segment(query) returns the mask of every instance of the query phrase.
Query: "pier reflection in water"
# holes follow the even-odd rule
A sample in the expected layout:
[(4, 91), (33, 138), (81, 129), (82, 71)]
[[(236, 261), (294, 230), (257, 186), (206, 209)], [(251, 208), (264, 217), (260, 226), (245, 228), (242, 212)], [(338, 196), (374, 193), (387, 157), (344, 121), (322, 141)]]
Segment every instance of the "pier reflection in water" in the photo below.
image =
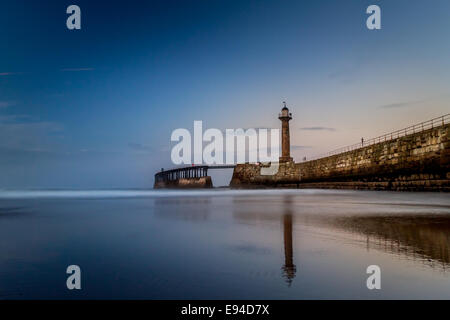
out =
[[(337, 243), (344, 243), (353, 247), (363, 248), (368, 252), (388, 253), (400, 260), (405, 260), (446, 273), (450, 266), (450, 206), (448, 201), (438, 201), (434, 204), (426, 200), (426, 194), (420, 194), (421, 199), (412, 202), (404, 201), (391, 201), (368, 202), (355, 199), (347, 198), (348, 194), (343, 193), (339, 200), (333, 196), (333, 192), (325, 193), (319, 196), (315, 195), (303, 195), (299, 197), (292, 194), (287, 194), (282, 197), (267, 198), (263, 201), (264, 205), (258, 204), (258, 199), (244, 199), (238, 198), (234, 200), (234, 218), (238, 221), (269, 221), (281, 220), (284, 245), (284, 254), (283, 277), (290, 287), (297, 273), (297, 267), (294, 261), (295, 251), (301, 255), (304, 250), (295, 250), (296, 242), (305, 237), (301, 232), (314, 233), (323, 237), (327, 237)], [(364, 192), (356, 195), (363, 199), (372, 195)], [(399, 193), (384, 193), (388, 198), (392, 197), (397, 198)], [(398, 198), (408, 198), (407, 194)], [(297, 237), (293, 236), (297, 232)]]
[(388, 216), (384, 215), (374, 216), (354, 216), (331, 219), (328, 220), (333, 227), (342, 229), (350, 232), (354, 234), (366, 235), (367, 250), (374, 249), (405, 257), (428, 265), (432, 267), (438, 267), (447, 268), (450, 263), (450, 217), (446, 215), (431, 215), (410, 215)]

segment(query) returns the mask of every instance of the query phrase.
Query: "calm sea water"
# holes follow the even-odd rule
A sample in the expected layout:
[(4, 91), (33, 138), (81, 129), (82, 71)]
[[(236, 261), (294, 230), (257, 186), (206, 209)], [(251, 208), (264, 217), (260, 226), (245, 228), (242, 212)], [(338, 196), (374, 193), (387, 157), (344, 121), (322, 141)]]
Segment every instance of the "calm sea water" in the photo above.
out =
[[(157, 191), (127, 190), (85, 191), (0, 191), (0, 299), (87, 299), (314, 299), (345, 298), (368, 299), (391, 298), (450, 298), (450, 198), (448, 194), (428, 193), (407, 193), (364, 191), (286, 190), (221, 190), (203, 191)], [(73, 264), (79, 265), (82, 273), (82, 290), (69, 291), (66, 287), (66, 267)], [(373, 264), (381, 267), (381, 290), (368, 290), (366, 286), (366, 267)]]

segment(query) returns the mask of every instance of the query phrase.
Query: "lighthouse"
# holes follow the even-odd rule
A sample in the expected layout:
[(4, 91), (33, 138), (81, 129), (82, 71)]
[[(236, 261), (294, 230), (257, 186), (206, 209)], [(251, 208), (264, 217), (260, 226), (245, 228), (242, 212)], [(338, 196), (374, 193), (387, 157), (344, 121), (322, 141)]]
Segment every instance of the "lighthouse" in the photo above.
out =
[(283, 102), (284, 106), (281, 111), (278, 118), (281, 120), (282, 124), (282, 155), (279, 159), (280, 162), (288, 162), (293, 161), (293, 157), (290, 157), (290, 139), (289, 126), (289, 122), (292, 118), (292, 114), (290, 113), (288, 108), (286, 106), (286, 102)]

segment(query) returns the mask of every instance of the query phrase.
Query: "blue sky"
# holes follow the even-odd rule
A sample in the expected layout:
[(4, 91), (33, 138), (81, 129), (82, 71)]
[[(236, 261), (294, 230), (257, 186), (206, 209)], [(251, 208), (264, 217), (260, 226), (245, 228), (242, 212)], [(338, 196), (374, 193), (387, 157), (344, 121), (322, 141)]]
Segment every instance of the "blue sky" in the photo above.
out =
[[(295, 160), (358, 142), (362, 136), (368, 138), (449, 112), (450, 54), (450, 2), (446, 1), (306, 1), (129, 1), (125, 2), (85, 1), (2, 1), (0, 5), (0, 149), (0, 188), (69, 188), (152, 187), (154, 172), (162, 167), (170, 167), (171, 132), (177, 128), (192, 129), (194, 120), (203, 120), (205, 128), (279, 127), (278, 113), (285, 99), (292, 112), (291, 141)], [(371, 31), (366, 28), (366, 7), (377, 3), (382, 9), (382, 30)], [(72, 4), (80, 5), (82, 16), (82, 30), (66, 29), (66, 7)]]

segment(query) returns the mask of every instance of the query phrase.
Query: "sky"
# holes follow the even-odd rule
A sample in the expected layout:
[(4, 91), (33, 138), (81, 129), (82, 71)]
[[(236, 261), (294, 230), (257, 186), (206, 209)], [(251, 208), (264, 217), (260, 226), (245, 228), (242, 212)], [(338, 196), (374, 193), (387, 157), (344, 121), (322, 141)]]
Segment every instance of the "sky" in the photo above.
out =
[[(172, 167), (170, 152), (175, 143), (170, 141), (172, 131), (178, 128), (192, 130), (194, 120), (202, 120), (204, 128), (280, 128), (278, 114), (285, 100), (293, 115), (290, 125), (292, 153), (296, 161), (344, 146), (449, 113), (450, 91), (450, 2), (446, 0), (427, 1), (407, 0), (388, 1), (362, 0), (332, 1), (323, 0), (307, 1), (232, 1), (171, 1), (46, 1), (0, 0), (0, 188), (152, 188), (154, 173), (160, 169)], [(366, 7), (375, 3), (381, 7), (381, 30), (369, 30), (366, 26)], [(68, 30), (66, 8), (73, 3), (81, 8), (81, 30)]]

